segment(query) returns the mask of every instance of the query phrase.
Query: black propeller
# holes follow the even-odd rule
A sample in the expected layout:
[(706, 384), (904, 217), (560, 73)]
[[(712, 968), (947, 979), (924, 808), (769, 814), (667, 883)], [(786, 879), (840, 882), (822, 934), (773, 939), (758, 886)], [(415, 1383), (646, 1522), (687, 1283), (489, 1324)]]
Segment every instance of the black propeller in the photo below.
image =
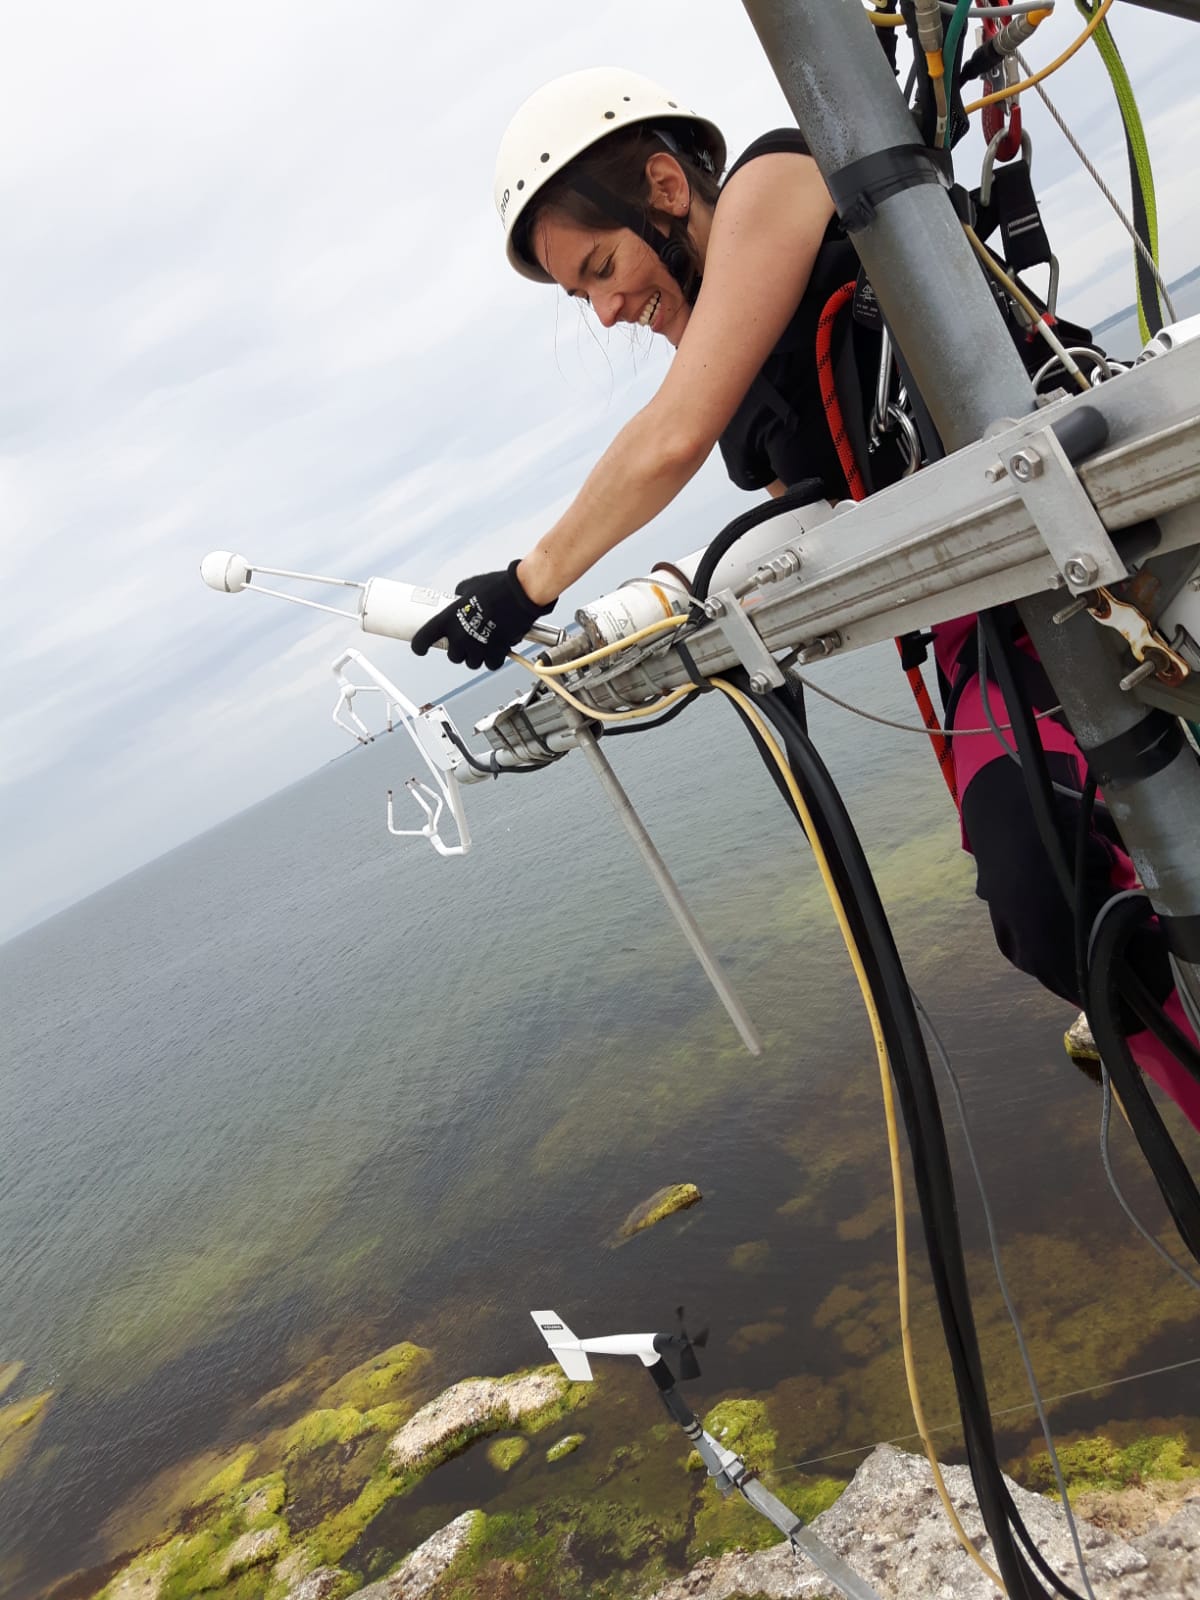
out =
[(679, 1381), (690, 1381), (700, 1377), (701, 1371), (698, 1359), (695, 1353), (697, 1347), (702, 1349), (706, 1346), (710, 1331), (706, 1326), (693, 1338), (688, 1336), (684, 1323), (684, 1308), (680, 1306), (675, 1309), (679, 1328), (676, 1347), (679, 1351)]

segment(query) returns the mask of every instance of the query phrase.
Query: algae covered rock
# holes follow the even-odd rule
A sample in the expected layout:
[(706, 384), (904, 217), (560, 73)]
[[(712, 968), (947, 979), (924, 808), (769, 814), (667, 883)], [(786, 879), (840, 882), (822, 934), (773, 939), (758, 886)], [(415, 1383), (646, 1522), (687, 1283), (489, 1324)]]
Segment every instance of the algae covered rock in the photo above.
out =
[(369, 1358), (340, 1377), (319, 1395), (317, 1405), (319, 1409), (337, 1410), (349, 1406), (361, 1412), (371, 1410), (404, 1390), (431, 1360), (431, 1352), (411, 1342), (401, 1342)]
[(622, 1239), (628, 1238), (678, 1212), (689, 1208), (699, 1202), (703, 1197), (697, 1186), (691, 1183), (682, 1183), (661, 1188), (647, 1200), (632, 1210), (620, 1228), (618, 1237)]
[(529, 1445), (528, 1440), (517, 1437), (509, 1437), (491, 1441), (486, 1450), (487, 1459), (499, 1471), (508, 1472), (528, 1453)]
[(271, 1558), (278, 1550), (283, 1536), (278, 1524), (245, 1533), (235, 1540), (226, 1553), (221, 1565), (221, 1571), (224, 1578), (232, 1577)]
[(531, 1427), (543, 1413), (551, 1420), (569, 1400), (574, 1387), (558, 1371), (542, 1370), (509, 1379), (477, 1378), (462, 1380), (420, 1408), (391, 1439), (388, 1449), (393, 1470), (399, 1472), (436, 1464), (478, 1437), (523, 1421)]
[(320, 1567), (308, 1573), (284, 1596), (284, 1600), (331, 1600), (335, 1596), (343, 1594), (355, 1580), (350, 1574), (338, 1567)]
[(584, 1443), (586, 1437), (582, 1434), (577, 1433), (565, 1436), (552, 1445), (546, 1452), (545, 1460), (549, 1463), (553, 1463), (571, 1454)]
[(481, 1528), (485, 1520), (482, 1511), (468, 1510), (428, 1539), (414, 1551), (387, 1577), (358, 1591), (354, 1600), (420, 1600), (433, 1595), (448, 1569)]

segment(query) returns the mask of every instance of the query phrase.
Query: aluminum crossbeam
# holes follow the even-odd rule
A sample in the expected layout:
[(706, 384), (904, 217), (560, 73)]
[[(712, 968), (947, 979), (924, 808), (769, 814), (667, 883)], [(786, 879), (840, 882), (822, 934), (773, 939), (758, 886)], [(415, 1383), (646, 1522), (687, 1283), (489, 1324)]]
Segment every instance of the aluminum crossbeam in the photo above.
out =
[[(802, 560), (798, 574), (763, 590), (752, 617), (767, 648), (779, 653), (829, 635), (839, 635), (839, 650), (853, 649), (979, 609), (1068, 587), (1050, 547), (1063, 550), (1066, 531), (1060, 526), (1049, 539), (1034, 519), (1034, 496), (1027, 499), (999, 467), (1046, 429), (1083, 404), (1102, 413), (1108, 425), (1108, 443), (1077, 469), (1079, 481), (1108, 536), (1155, 517), (1159, 523), (1158, 552), (1200, 545), (1200, 341), (1147, 362), (1086, 395), (1065, 398), (942, 460), (805, 532), (794, 546)], [(660, 695), (689, 681), (678, 654), (666, 646), (639, 662), (634, 676), (606, 672), (572, 685), (576, 696), (602, 710), (645, 701), (649, 687)], [(521, 730), (526, 720), (541, 737), (570, 726), (566, 708), (557, 698), (541, 690), (486, 720), (479, 729), (497, 749), (531, 750)], [(718, 626), (711, 626), (690, 637), (689, 649), (705, 675), (732, 669), (739, 661)]]

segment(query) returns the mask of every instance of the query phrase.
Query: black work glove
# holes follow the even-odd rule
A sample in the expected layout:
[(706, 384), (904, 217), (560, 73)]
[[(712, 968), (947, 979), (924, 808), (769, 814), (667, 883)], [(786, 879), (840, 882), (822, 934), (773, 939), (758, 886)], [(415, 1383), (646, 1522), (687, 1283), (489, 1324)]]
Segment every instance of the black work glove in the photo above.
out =
[(419, 629), (410, 643), (415, 654), (422, 656), (444, 637), (450, 662), (464, 663), (474, 670), (482, 666), (494, 671), (503, 665), (508, 651), (526, 635), (535, 620), (553, 609), (555, 601), (539, 606), (527, 596), (516, 575), (518, 561), (513, 560), (505, 570), (478, 575), (456, 584), (455, 593), (461, 598), (444, 608)]

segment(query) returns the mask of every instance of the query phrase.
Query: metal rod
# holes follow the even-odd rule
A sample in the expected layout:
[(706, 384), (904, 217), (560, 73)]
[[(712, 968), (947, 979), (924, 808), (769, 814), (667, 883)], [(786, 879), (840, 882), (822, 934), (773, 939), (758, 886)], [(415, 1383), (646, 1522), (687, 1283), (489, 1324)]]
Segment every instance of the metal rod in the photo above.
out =
[(738, 1484), (739, 1491), (750, 1504), (777, 1527), (789, 1540), (795, 1549), (804, 1555), (851, 1600), (880, 1600), (878, 1591), (872, 1587), (827, 1544), (802, 1524), (797, 1516), (757, 1480), (750, 1478)]
[(749, 1015), (729, 983), (651, 838), (589, 727), (581, 717), (575, 731), (576, 742), (583, 751), (622, 824), (632, 838), (673, 915), (745, 1045), (753, 1056), (761, 1055), (763, 1047)]
[[(1035, 409), (1034, 391), (945, 190), (936, 183), (916, 183), (875, 202), (872, 218), (852, 236), (886, 320), (948, 450), (969, 446), (1002, 418), (1020, 418)], [(858, 0), (742, 0), (810, 149), (827, 180), (852, 163), (914, 145), (913, 120)], [(1159, 772), (1123, 787), (1114, 817), (1156, 910), (1167, 915), (1200, 916), (1200, 853), (1194, 849), (1195, 820), (1200, 814), (1200, 768), (1183, 753)], [(1020, 602), (1020, 613), (1084, 752), (1119, 736), (1145, 716), (1145, 707), (1117, 687), (1121, 671), (1113, 650), (1099, 639), (1092, 620), (1084, 615), (1055, 626), (1051, 614), (1062, 603), (1050, 595)], [(1180, 982), (1193, 1001), (1200, 997), (1200, 971), (1179, 962)]]

